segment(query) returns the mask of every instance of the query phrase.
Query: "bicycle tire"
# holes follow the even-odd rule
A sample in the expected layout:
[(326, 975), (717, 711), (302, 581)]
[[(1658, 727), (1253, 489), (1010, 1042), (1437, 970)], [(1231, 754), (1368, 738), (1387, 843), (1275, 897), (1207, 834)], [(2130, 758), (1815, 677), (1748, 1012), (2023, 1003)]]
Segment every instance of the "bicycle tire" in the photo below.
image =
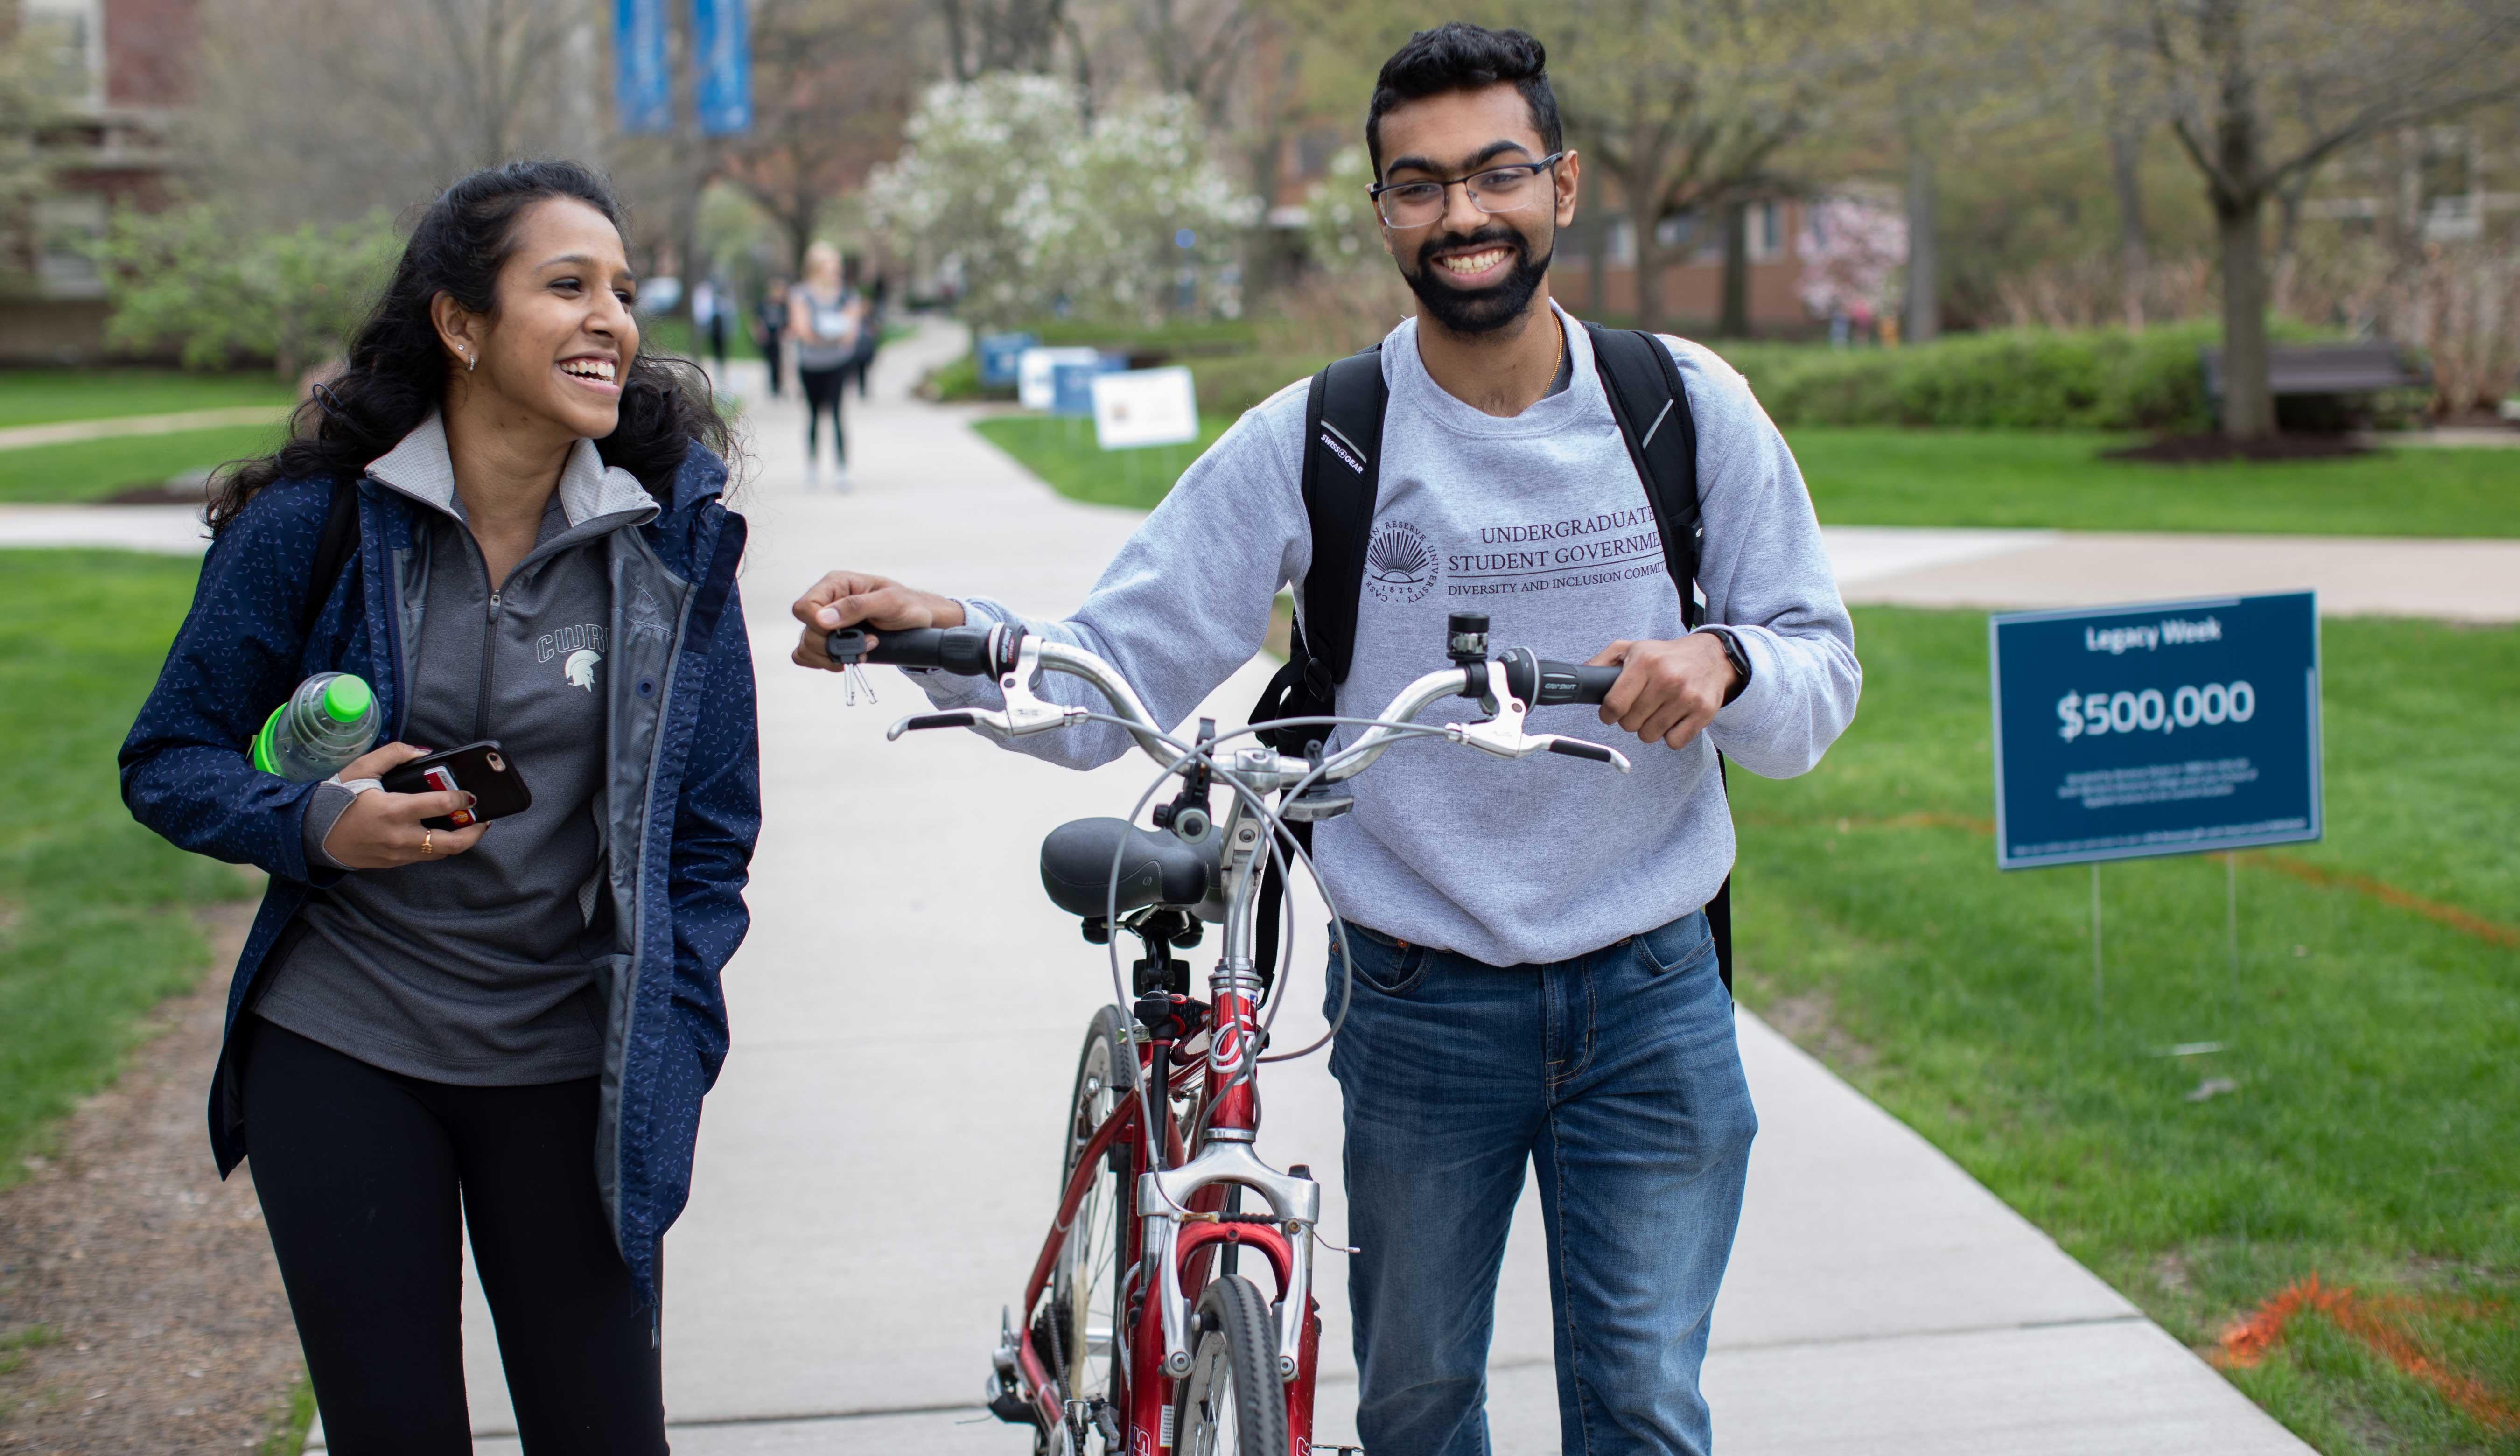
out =
[(1249, 1280), (1230, 1275), (1213, 1279), (1201, 1296), (1194, 1320), (1191, 1370), (1177, 1387), (1174, 1456), (1282, 1456), (1289, 1448), (1285, 1388), (1279, 1378), (1276, 1331), (1268, 1303)]
[[(1120, 1297), (1122, 1279), (1128, 1271), (1127, 1246), (1135, 1193), (1138, 1143), (1124, 1140), (1106, 1154), (1106, 1169), (1082, 1201), (1055, 1267), (1045, 1319), (1036, 1327), (1048, 1331), (1054, 1347), (1038, 1351), (1069, 1399), (1116, 1399), (1127, 1313)], [(1072, 1087), (1061, 1166), (1061, 1196), (1087, 1143), (1121, 1097), (1133, 1095), (1139, 1079), (1135, 1046), (1114, 1007), (1100, 1007), (1090, 1023)], [(1101, 1340), (1095, 1338), (1097, 1314), (1102, 1322)]]

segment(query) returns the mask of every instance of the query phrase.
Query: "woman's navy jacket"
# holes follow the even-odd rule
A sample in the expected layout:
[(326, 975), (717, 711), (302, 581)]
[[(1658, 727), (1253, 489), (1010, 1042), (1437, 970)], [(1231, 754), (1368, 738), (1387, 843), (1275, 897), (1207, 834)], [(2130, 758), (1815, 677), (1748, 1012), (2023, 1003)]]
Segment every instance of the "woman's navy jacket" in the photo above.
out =
[[(597, 803), (618, 941), (597, 972), (608, 1015), (595, 1175), (622, 1255), (651, 1302), (656, 1300), (660, 1240), (687, 1201), (701, 1103), (730, 1044), (719, 974), (749, 927), (742, 893), (760, 820), (754, 677), (735, 578), (745, 536), (743, 519), (723, 508), (724, 463), (696, 444), (674, 478), (670, 502), (653, 520), (605, 538), (611, 593), (607, 784)], [(334, 486), (325, 480), (281, 480), (259, 492), (209, 547), (192, 610), (120, 754), (122, 796), (138, 820), (183, 848), (267, 870), (271, 882), (232, 979), (223, 1048), (208, 1106), (212, 1146), (223, 1177), (248, 1151), (237, 1035), (275, 942), (311, 892), (343, 873), (308, 864), (301, 826), (314, 788), (252, 769), (247, 748), (265, 717), (307, 675), (328, 669), (357, 673), (374, 687), (387, 741), (403, 736), (427, 560), (415, 547), (420, 506), (371, 478), (358, 481), (359, 547), (300, 635)]]

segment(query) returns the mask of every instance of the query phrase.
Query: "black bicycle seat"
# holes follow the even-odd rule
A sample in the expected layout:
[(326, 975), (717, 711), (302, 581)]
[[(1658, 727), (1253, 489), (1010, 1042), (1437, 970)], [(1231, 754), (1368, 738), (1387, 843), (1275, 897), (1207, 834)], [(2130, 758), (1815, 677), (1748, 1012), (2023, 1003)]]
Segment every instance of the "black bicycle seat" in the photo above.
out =
[[(1168, 832), (1141, 828), (1119, 818), (1102, 817), (1072, 821), (1054, 830), (1043, 842), (1040, 863), (1044, 889), (1058, 907), (1081, 917), (1101, 917), (1113, 908), (1120, 914), (1153, 905), (1194, 906), (1208, 896), (1216, 872), (1213, 836), (1207, 848), (1190, 844)], [(1110, 899), (1115, 850), (1119, 860), (1116, 907)]]

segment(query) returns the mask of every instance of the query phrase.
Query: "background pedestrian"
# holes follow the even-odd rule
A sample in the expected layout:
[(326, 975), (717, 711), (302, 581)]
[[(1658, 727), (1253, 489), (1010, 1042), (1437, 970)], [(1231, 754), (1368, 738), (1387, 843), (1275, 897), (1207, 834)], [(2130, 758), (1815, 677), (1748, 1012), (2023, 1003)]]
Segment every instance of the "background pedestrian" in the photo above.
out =
[(833, 450), (835, 489), (850, 489), (841, 421), (841, 388), (858, 342), (865, 305), (843, 287), (840, 252), (828, 242), (817, 242), (807, 250), (804, 281), (790, 291), (788, 331), (795, 339), (797, 378), (807, 404), (805, 480), (807, 490), (816, 488), (819, 477), (818, 427), (828, 411)]

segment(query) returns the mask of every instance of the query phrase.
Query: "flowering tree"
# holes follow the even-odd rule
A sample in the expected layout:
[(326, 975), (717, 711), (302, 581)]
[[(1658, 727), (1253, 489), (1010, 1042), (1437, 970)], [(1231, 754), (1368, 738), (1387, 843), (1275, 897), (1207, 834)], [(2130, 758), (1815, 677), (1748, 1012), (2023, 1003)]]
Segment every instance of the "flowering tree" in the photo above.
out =
[(1879, 315), (1888, 306), (1892, 280), (1907, 260), (1907, 228), (1900, 210), (1857, 197), (1836, 195), (1808, 205), (1798, 250), (1804, 262), (1797, 290), (1807, 307), (1817, 316), (1860, 318)]
[(1368, 153), (1362, 145), (1349, 145), (1332, 155), (1325, 176), (1310, 186), (1304, 205), (1304, 233), (1309, 258), (1325, 271), (1341, 272), (1360, 267), (1382, 268), (1389, 265), (1379, 242), (1377, 222), (1367, 189), (1375, 181)]
[(1209, 303), (1231, 313), (1238, 302), (1232, 286), (1233, 236), (1255, 221), (1259, 207), (1210, 163), (1193, 109), (1184, 97), (1161, 96), (1126, 103), (1086, 123), (1078, 91), (1064, 79), (999, 71), (973, 82), (933, 86), (908, 124), (905, 155), (877, 171), (868, 191), (876, 219), (902, 242), (958, 264), (967, 283), (966, 307), (982, 324), (1016, 322), (1061, 300), (1081, 314), (1151, 320), (1164, 312), (1186, 269)]

